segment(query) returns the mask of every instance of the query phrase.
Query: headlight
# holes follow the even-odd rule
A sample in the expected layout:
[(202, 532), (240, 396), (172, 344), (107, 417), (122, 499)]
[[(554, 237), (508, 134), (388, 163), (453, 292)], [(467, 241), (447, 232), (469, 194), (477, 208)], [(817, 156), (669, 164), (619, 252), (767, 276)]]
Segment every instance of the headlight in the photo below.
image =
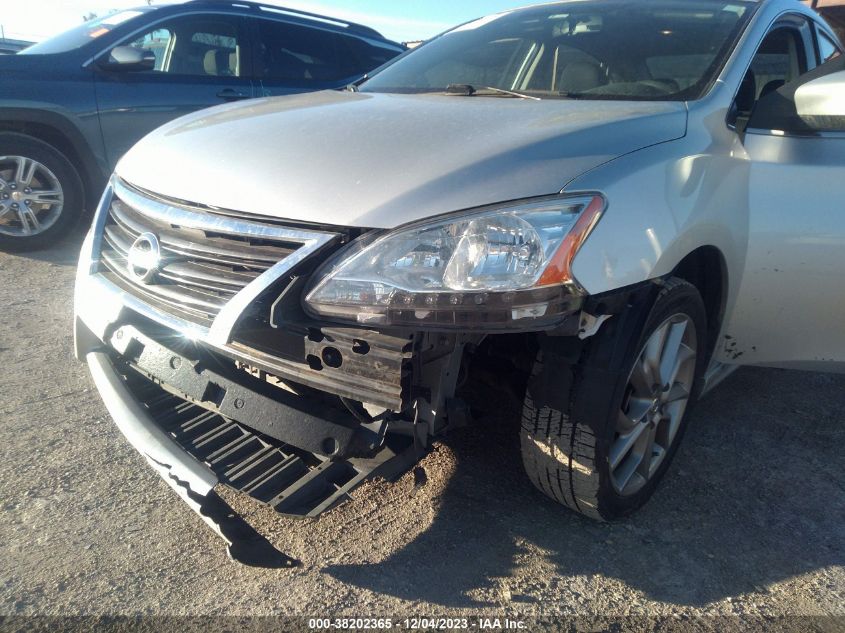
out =
[(513, 322), (538, 319), (549, 320), (565, 311), (582, 293), (569, 268), (575, 254), (605, 208), (604, 198), (597, 195), (579, 195), (538, 200), (444, 218), (398, 229), (342, 255), (319, 272), (306, 297), (306, 309), (319, 316), (367, 324), (472, 328), (480, 326), (506, 327)]

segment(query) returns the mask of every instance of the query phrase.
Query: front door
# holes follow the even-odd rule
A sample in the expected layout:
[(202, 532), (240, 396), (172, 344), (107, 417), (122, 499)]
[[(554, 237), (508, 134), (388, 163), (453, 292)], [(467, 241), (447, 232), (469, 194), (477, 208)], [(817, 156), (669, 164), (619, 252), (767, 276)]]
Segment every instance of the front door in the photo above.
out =
[(142, 34), (133, 36), (124, 44), (150, 51), (156, 56), (155, 70), (149, 71), (114, 71), (98, 70), (96, 74), (96, 94), (106, 153), (113, 168), (121, 156), (144, 135), (174, 118), (202, 108), (251, 97), (252, 89), (249, 49), (245, 32), (245, 19), (235, 15), (215, 14), (193, 14), (163, 20)]
[(759, 99), (746, 129), (744, 144), (750, 164), (748, 245), (744, 274), (740, 284), (736, 305), (724, 330), (728, 337), (719, 348), (720, 361), (833, 371), (845, 371), (845, 102), (842, 116), (815, 121), (797, 116), (795, 90), (814, 79), (835, 74), (842, 77), (838, 90), (845, 84), (845, 58), (840, 56)]

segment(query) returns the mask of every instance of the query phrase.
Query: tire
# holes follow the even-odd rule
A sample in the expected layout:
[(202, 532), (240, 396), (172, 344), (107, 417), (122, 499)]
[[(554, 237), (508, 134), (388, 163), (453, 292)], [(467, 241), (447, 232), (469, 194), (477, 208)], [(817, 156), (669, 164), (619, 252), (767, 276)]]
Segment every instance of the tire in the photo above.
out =
[[(0, 133), (0, 249), (11, 251), (23, 251), (43, 248), (51, 245), (71, 231), (82, 215), (84, 204), (83, 188), (79, 174), (65, 155), (47, 143), (23, 134), (13, 133)], [(16, 175), (21, 164), (23, 173), (30, 176), (29, 186), (26, 186), (26, 176), (18, 182)]]
[[(684, 434), (686, 414), (697, 396), (705, 361), (706, 310), (697, 288), (683, 280), (671, 277), (659, 291), (648, 312), (638, 318), (630, 314), (617, 315), (605, 323), (597, 334), (583, 342), (570, 340), (564, 352), (544, 346), (538, 354), (526, 394), (521, 427), (521, 449), (525, 469), (533, 484), (550, 498), (575, 511), (597, 520), (613, 520), (634, 512), (650, 498), (670, 464)], [(660, 339), (664, 334), (666, 361), (651, 371)], [(653, 376), (673, 383), (668, 391), (647, 379)], [(676, 377), (669, 379), (673, 372), (662, 367), (679, 367)], [(675, 357), (670, 356), (676, 340), (680, 340)], [(690, 358), (687, 349), (696, 350), (695, 358)], [(656, 438), (654, 444), (646, 450), (650, 437)], [(653, 385), (644, 397), (649, 382)], [(619, 464), (612, 468), (611, 458)], [(624, 449), (632, 441), (629, 453)]]

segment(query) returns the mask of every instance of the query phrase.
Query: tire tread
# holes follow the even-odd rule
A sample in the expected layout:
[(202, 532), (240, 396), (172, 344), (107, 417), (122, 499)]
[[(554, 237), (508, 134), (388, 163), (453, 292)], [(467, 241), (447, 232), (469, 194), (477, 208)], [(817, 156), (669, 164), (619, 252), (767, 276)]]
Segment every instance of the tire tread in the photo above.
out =
[[(520, 435), (521, 451), (525, 470), (530, 480), (540, 491), (568, 508), (600, 522), (614, 517), (604, 514), (601, 499), (601, 481), (597, 429), (603, 429), (606, 420), (577, 421), (573, 419), (577, 395), (591, 358), (590, 348), (594, 341), (588, 341), (577, 362), (569, 366), (573, 378), (569, 383), (569, 393), (562, 396), (568, 406), (566, 411), (560, 411), (547, 406), (539, 406), (528, 392), (525, 397)], [(669, 278), (660, 290), (653, 305), (658, 306), (670, 294), (686, 287), (696, 289), (683, 279)], [(532, 373), (532, 379), (542, 372), (545, 361), (542, 349), (538, 354)], [(603, 336), (601, 330), (596, 336)]]

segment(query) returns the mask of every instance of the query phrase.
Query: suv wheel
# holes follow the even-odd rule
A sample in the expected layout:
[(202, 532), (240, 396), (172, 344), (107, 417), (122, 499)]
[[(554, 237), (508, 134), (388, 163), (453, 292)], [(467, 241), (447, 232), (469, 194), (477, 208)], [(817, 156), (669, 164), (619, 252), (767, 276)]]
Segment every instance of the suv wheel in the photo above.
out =
[[(550, 498), (584, 515), (601, 520), (611, 520), (634, 512), (650, 498), (676, 451), (685, 429), (684, 418), (689, 404), (694, 400), (697, 381), (703, 370), (706, 315), (704, 304), (695, 286), (674, 277), (661, 289), (634, 346), (629, 345), (617, 366), (608, 366), (603, 359), (617, 357), (608, 351), (626, 345), (624, 328), (612, 319), (586, 343), (577, 363), (560, 368), (558, 383), (563, 394), (551, 405), (535, 401), (530, 386), (525, 399), (521, 435), (523, 462), (531, 481)], [(542, 350), (535, 363), (534, 376), (546, 370)]]
[(50, 145), (29, 136), (13, 133), (0, 133), (0, 247), (10, 250), (28, 250), (49, 245), (67, 233), (77, 221), (82, 213), (83, 195), (80, 178), (70, 161), (61, 153)]

